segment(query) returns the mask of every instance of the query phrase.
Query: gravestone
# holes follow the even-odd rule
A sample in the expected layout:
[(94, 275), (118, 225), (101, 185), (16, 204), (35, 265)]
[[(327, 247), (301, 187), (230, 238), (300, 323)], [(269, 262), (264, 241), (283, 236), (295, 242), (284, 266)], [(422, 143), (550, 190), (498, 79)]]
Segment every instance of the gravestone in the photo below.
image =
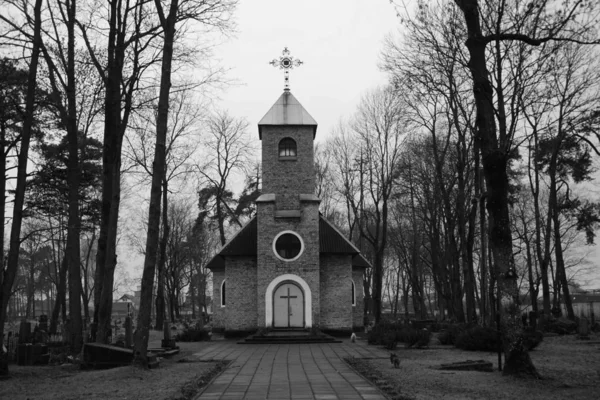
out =
[(533, 311), (530, 311), (529, 314), (529, 323), (532, 328), (537, 329), (537, 313)]
[(166, 348), (174, 348), (176, 347), (175, 340), (171, 338), (171, 334), (170, 325), (168, 321), (165, 321), (163, 326), (164, 336), (162, 341), (161, 342), (161, 347)]
[(125, 320), (125, 347), (127, 348), (131, 348), (132, 346), (132, 321), (130, 316), (127, 316)]
[(31, 323), (26, 321), (22, 321), (20, 322), (19, 333), (19, 344), (29, 343), (31, 339)]
[(590, 335), (590, 330), (589, 321), (585, 317), (584, 319), (583, 317), (579, 319), (578, 332), (578, 338), (582, 340), (589, 340), (590, 338), (589, 333)]

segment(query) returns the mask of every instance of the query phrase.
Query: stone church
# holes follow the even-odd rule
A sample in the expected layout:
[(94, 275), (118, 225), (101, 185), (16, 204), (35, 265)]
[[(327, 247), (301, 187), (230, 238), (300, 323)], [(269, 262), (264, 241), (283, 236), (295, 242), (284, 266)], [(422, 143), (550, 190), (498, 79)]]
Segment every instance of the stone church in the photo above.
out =
[(258, 124), (259, 138), (262, 142), (262, 194), (256, 201), (257, 215), (233, 237), (208, 264), (213, 274), (213, 329), (229, 333), (253, 331), (259, 328), (301, 329), (317, 327), (325, 331), (349, 331), (363, 328), (363, 271), (370, 266), (355, 246), (318, 212), (320, 200), (315, 194), (315, 177), (313, 153), (313, 143), (317, 128), (316, 122), (287, 88)]

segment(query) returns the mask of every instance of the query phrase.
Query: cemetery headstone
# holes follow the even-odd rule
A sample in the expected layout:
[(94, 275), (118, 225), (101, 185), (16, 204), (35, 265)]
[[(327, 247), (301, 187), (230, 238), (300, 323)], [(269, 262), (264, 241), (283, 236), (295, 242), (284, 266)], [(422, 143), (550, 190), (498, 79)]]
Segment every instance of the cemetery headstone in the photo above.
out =
[(171, 338), (171, 334), (170, 325), (168, 321), (165, 321), (163, 326), (163, 330), (164, 334), (163, 339), (161, 342), (161, 347), (166, 348), (174, 348), (176, 347), (175, 342), (175, 340)]
[(585, 318), (583, 317), (579, 319), (578, 334), (579, 332), (578, 338), (582, 340), (589, 340), (590, 338), (589, 333), (590, 335), (590, 330), (589, 321)]
[(127, 348), (131, 348), (132, 346), (132, 320), (130, 316), (127, 316), (125, 320), (125, 347)]
[(537, 329), (537, 313), (533, 311), (530, 311), (529, 314), (529, 323), (532, 328)]
[(48, 332), (48, 316), (44, 314), (39, 316), (39, 329), (43, 331)]
[(26, 321), (22, 321), (20, 322), (19, 333), (19, 343), (21, 344), (25, 343), (29, 343), (31, 339), (31, 323)]

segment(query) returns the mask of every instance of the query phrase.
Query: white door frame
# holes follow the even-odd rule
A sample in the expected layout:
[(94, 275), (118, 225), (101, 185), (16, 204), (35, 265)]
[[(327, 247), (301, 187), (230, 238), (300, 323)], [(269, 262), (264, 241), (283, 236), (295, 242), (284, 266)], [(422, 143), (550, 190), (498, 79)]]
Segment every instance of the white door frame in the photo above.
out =
[(305, 327), (308, 328), (312, 327), (312, 298), (311, 291), (305, 280), (294, 274), (285, 274), (277, 277), (267, 287), (265, 295), (265, 327), (273, 327), (273, 297), (274, 291), (279, 284), (285, 281), (294, 282), (300, 286), (304, 293), (304, 307)]

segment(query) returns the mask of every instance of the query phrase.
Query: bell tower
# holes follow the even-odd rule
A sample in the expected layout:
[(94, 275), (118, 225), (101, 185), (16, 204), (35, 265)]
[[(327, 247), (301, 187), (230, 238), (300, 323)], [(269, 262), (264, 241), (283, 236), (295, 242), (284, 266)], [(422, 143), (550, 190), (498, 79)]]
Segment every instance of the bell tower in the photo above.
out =
[(285, 49), (278, 65), (287, 72), (284, 91), (258, 124), (259, 137), (262, 142), (262, 194), (257, 200), (257, 282), (258, 326), (282, 328), (304, 328), (312, 326), (313, 321), (319, 321), (320, 288), (319, 267), (319, 199), (314, 195), (315, 185), (313, 144), (316, 133), (317, 123), (290, 91), (287, 70), (299, 63), (289, 56), (289, 51)]

